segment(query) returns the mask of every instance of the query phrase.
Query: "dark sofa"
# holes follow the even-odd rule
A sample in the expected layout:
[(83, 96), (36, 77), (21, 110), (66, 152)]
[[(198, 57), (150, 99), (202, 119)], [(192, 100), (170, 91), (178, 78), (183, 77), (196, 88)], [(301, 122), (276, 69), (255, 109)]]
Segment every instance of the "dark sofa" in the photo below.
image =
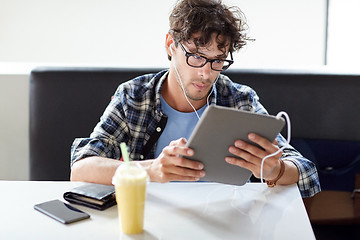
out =
[[(260, 102), (266, 107), (270, 114), (274, 115), (280, 111), (286, 111), (291, 118), (292, 132), (291, 144), (297, 148), (301, 153), (314, 162), (318, 167), (322, 188), (328, 190), (340, 190), (353, 191), (355, 174), (360, 172), (360, 73), (348, 73), (331, 71), (324, 69), (311, 70), (255, 69), (241, 69), (239, 70), (229, 70), (224, 73), (234, 81), (251, 86), (260, 95)], [(30, 81), (30, 180), (68, 180), (70, 171), (70, 147), (75, 137), (88, 137), (110, 100), (118, 85), (139, 75), (157, 71), (161, 69), (140, 69), (65, 67), (38, 67), (31, 72)]]

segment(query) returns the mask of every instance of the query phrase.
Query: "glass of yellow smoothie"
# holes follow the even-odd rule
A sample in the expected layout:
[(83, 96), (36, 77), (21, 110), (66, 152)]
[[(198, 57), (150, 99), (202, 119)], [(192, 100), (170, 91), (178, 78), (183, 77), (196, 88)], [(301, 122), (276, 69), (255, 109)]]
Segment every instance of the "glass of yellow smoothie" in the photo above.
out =
[(115, 186), (115, 191), (118, 210), (119, 218), (121, 225), (122, 232), (126, 234), (137, 234), (143, 232), (144, 215), (144, 211), (146, 195), (146, 187), (148, 176), (145, 170), (138, 166), (133, 162), (123, 164), (117, 169), (113, 179), (113, 183)]

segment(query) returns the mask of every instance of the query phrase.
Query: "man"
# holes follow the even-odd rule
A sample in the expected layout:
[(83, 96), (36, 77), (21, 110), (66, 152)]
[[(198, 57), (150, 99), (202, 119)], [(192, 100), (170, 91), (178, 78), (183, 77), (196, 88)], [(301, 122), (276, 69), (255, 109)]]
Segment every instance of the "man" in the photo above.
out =
[[(72, 148), (72, 159), (71, 180), (92, 182), (111, 185), (111, 179), (117, 167), (121, 164), (120, 142), (124, 142), (128, 145), (131, 159), (140, 163), (147, 171), (151, 181), (158, 182), (181, 181), (197, 181), (206, 174), (201, 163), (181, 157), (194, 155), (193, 150), (185, 147), (186, 142), (202, 113), (209, 104), (213, 104), (266, 114), (264, 107), (259, 103), (256, 93), (249, 87), (234, 83), (220, 72), (225, 70), (233, 63), (232, 53), (245, 45), (248, 38), (244, 32), (246, 26), (242, 12), (237, 8), (229, 8), (216, 0), (182, 0), (177, 3), (170, 16), (170, 30), (166, 35), (165, 46), (170, 62), (170, 69), (158, 73), (142, 76), (120, 85), (98, 124), (89, 138), (75, 139)], [(297, 183), (303, 197), (312, 196), (321, 190), (316, 169), (313, 163), (302, 157), (292, 146), (287, 146), (283, 151), (265, 161), (263, 171), (263, 178), (272, 184), (288, 184)], [(254, 176), (259, 179), (261, 160), (267, 155), (275, 152), (286, 143), (280, 134), (273, 143), (255, 134), (250, 134), (248, 139), (263, 148), (238, 140), (229, 148), (229, 152), (238, 157), (228, 157), (223, 161), (251, 170)]]

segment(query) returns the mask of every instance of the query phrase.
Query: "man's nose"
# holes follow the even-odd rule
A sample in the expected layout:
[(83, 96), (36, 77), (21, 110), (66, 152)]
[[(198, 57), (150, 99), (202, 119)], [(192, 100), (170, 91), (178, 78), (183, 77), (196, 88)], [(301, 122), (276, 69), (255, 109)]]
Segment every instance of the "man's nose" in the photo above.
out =
[(201, 66), (199, 73), (203, 79), (209, 79), (210, 76), (212, 71), (211, 66), (211, 62), (207, 62), (202, 68)]

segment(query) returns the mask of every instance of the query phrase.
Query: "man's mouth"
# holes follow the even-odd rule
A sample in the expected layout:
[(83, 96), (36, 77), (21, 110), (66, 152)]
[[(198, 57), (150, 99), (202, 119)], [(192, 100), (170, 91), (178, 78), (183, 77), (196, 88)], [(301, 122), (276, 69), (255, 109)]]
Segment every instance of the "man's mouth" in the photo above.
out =
[(193, 85), (196, 89), (201, 91), (207, 89), (209, 86), (209, 84), (203, 83), (193, 83)]

